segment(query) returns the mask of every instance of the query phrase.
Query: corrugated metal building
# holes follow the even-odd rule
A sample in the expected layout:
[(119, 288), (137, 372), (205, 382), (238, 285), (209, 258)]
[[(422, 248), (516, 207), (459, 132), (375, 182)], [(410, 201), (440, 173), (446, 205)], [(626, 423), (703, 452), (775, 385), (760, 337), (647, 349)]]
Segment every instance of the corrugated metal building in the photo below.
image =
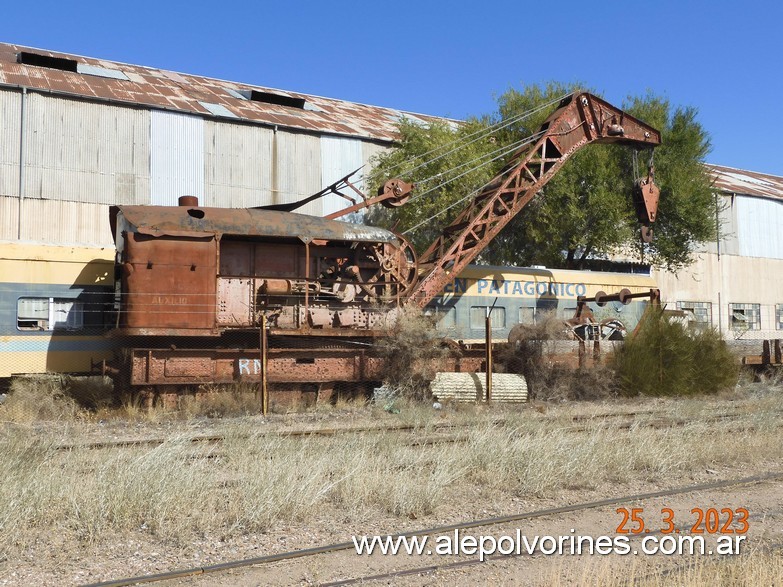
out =
[(671, 308), (685, 310), (693, 326), (712, 326), (718, 328), (729, 338), (752, 341), (783, 338), (783, 177), (715, 165), (708, 165), (716, 191), (716, 213), (721, 221), (717, 240), (704, 246), (695, 263), (676, 275), (669, 272), (654, 270), (653, 275), (661, 288), (663, 300)]
[[(318, 191), (361, 166), (394, 141), (394, 123), (403, 115), (417, 121), (435, 118), (395, 110), (156, 69), (0, 43), (0, 240), (112, 246), (108, 220), (109, 204), (174, 204), (180, 195), (196, 195), (205, 206), (242, 207), (295, 201)], [(678, 275), (654, 271), (666, 303), (691, 313), (694, 323), (714, 325), (735, 338), (783, 338), (783, 178), (711, 164), (716, 190), (716, 209), (722, 225), (718, 241), (708, 244), (694, 265)], [(345, 206), (347, 201), (333, 195), (308, 205), (299, 211), (322, 216)]]
[[(205, 206), (244, 207), (294, 201), (314, 193), (360, 167), (394, 140), (394, 123), (402, 115), (418, 120), (430, 118), (395, 110), (190, 75), (0, 43), (0, 240), (97, 245), (111, 245), (107, 208), (111, 204), (175, 204), (180, 195), (196, 195)], [(345, 200), (333, 194), (298, 211), (320, 216), (346, 206)]]

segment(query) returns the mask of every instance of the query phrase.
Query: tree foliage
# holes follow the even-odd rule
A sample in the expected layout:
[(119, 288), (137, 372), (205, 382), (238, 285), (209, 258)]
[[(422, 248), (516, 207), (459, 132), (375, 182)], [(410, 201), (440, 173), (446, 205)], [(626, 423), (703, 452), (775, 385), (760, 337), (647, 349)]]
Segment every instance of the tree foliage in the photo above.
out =
[(660, 308), (650, 308), (637, 333), (616, 350), (611, 364), (616, 371), (622, 393), (629, 396), (640, 394), (658, 396), (675, 396), (716, 393), (729, 388), (736, 383), (738, 372), (737, 362), (717, 330), (710, 329), (691, 332), (681, 322), (670, 320)]
[[(591, 145), (575, 153), (543, 190), (510, 222), (479, 258), (482, 262), (513, 265), (544, 264), (555, 267), (582, 268), (587, 260), (620, 254), (674, 270), (691, 262), (698, 244), (711, 238), (715, 232), (715, 209), (708, 176), (702, 163), (710, 148), (709, 135), (697, 120), (695, 107), (673, 107), (667, 99), (651, 93), (626, 99), (621, 109), (662, 131), (662, 144), (654, 153), (655, 179), (662, 191), (653, 243), (642, 248), (631, 196), (634, 179), (633, 149), (619, 145)], [(498, 98), (498, 110), (495, 114), (471, 119), (461, 125), (438, 122), (425, 126), (403, 119), (398, 125), (400, 139), (397, 147), (377, 158), (372, 174), (377, 185), (391, 176), (417, 182), (417, 193), (406, 206), (390, 211), (378, 208), (370, 212), (369, 221), (406, 233), (418, 251), (424, 250), (446, 224), (468, 203), (464, 199), (488, 182), (501, 169), (515, 143), (534, 134), (556, 107), (556, 99), (578, 89), (576, 85), (552, 83), (545, 86), (529, 86), (523, 91), (510, 89)], [(638, 153), (638, 175), (646, 175), (649, 152)]]

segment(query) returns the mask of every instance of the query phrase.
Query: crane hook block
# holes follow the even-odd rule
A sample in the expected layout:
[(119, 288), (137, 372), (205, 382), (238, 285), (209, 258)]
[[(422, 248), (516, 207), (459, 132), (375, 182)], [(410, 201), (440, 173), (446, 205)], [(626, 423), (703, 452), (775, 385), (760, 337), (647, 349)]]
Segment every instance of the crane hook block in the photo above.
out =
[(660, 194), (660, 190), (654, 181), (653, 168), (651, 167), (646, 178), (641, 178), (635, 182), (633, 192), (633, 200), (638, 220), (647, 230), (642, 229), (642, 233), (644, 242), (650, 242), (652, 235), (652, 228), (649, 226), (656, 221), (658, 203)]

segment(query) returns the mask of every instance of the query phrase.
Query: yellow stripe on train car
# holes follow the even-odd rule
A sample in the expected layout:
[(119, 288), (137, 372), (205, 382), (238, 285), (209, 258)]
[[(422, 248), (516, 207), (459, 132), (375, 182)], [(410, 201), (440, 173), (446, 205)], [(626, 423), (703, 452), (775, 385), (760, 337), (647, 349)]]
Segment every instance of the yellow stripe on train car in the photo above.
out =
[(0, 243), (0, 274), (3, 280), (19, 283), (45, 284), (104, 285), (111, 287), (114, 279), (113, 269), (115, 252), (113, 247), (68, 247), (48, 245), (7, 243)]
[(0, 337), (0, 377), (8, 377), (18, 374), (26, 374), (51, 372), (72, 373), (90, 373), (92, 361), (108, 360), (112, 358), (118, 342), (100, 335), (76, 335), (36, 334), (23, 334)]

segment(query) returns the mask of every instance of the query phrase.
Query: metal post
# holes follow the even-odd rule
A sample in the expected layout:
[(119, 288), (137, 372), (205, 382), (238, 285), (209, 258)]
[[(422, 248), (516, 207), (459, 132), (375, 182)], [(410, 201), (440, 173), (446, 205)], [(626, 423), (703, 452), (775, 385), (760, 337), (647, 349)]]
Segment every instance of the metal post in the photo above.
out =
[(494, 308), (498, 298), (496, 297), (491, 307), (487, 308), (485, 323), (486, 370), (486, 400), (489, 404), (491, 400), (492, 386), (492, 347), (491, 324), (491, 313)]
[(267, 375), (267, 354), (268, 350), (267, 329), (267, 320), (266, 315), (262, 313), (261, 317), (260, 336), (260, 343), (261, 379), (260, 383), (261, 395), (261, 403), (262, 415), (266, 416), (268, 413), (268, 398)]
[(307, 314), (309, 303), (309, 290), (310, 268), (310, 255), (309, 240), (305, 242), (305, 317)]

